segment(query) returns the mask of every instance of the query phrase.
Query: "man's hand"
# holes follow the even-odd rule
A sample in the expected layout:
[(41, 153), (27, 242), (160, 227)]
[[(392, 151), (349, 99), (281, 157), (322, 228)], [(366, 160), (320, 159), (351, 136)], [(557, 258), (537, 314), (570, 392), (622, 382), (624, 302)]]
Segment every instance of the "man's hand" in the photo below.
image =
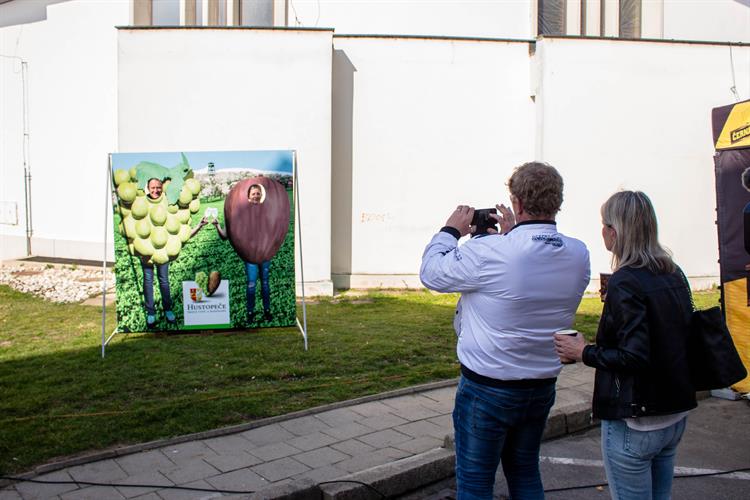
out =
[[(511, 209), (502, 204), (497, 204), (496, 208), (499, 213), (495, 214), (490, 213), (488, 216), (497, 221), (500, 227), (500, 233), (504, 234), (511, 230), (516, 225), (515, 216)], [(491, 233), (497, 233), (494, 229), (491, 228), (487, 231)]]
[(471, 230), (470, 226), (474, 213), (475, 209), (469, 206), (459, 205), (453, 213), (449, 217), (445, 225), (456, 229), (460, 234), (462, 236), (469, 234)]

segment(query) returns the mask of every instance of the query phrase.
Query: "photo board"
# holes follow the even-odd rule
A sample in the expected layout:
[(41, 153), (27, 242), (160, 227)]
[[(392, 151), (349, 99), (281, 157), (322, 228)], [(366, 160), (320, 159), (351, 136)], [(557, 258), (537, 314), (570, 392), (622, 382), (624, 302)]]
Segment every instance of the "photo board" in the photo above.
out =
[(114, 223), (117, 330), (121, 332), (173, 332), (199, 330), (287, 327), (296, 325), (294, 199), (294, 151), (208, 151), (202, 152), (166, 152), (114, 153), (110, 155)]

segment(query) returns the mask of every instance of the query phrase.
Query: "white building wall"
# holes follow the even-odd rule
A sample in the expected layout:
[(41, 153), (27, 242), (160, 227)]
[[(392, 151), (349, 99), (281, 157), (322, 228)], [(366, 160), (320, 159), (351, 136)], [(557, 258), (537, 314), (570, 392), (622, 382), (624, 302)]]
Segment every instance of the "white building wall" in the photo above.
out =
[(118, 128), (119, 152), (159, 151), (250, 150), (296, 150), (298, 155), (300, 200), (304, 258), (304, 274), (308, 293), (328, 294), (332, 292), (330, 265), (331, 239), (331, 112), (332, 32), (323, 30), (203, 29), (177, 29), (122, 29), (119, 33), (119, 79)]
[(513, 167), (532, 158), (534, 143), (534, 105), (531, 96), (528, 42), (485, 42), (430, 39), (382, 39), (334, 37), (334, 162), (333, 226), (342, 230), (334, 233), (333, 264), (334, 280), (341, 286), (416, 286), (421, 253), (430, 237), (440, 228), (457, 204), (469, 203), (479, 207), (491, 207), (500, 201), (508, 203), (505, 183)]
[(662, 0), (664, 5), (664, 39), (738, 42), (750, 42), (750, 3), (746, 0)]
[(367, 0), (344, 1), (340, 0), (294, 0), (287, 3), (287, 14), (289, 26), (319, 27), (334, 27), (337, 34), (380, 34), (470, 37), (485, 37), (527, 39), (534, 36), (532, 19), (533, 5), (531, 0), (507, 0), (497, 1), (475, 0), (401, 0), (397, 1)]
[[(561, 230), (584, 240), (592, 252), (592, 270), (594, 274), (609, 269), (609, 254), (601, 244), (599, 208), (610, 194), (620, 189), (643, 190), (652, 198), (660, 223), (660, 237), (689, 276), (718, 276), (718, 243), (715, 224), (715, 191), (711, 121), (711, 108), (734, 102), (727, 46), (646, 42), (546, 39), (537, 43), (537, 55), (540, 59), (542, 103), (541, 115), (542, 135), (539, 158), (558, 166), (566, 182), (564, 205), (558, 219)], [(745, 99), (750, 98), (750, 47), (734, 47), (738, 94)]]
[[(48, 2), (46, 20), (0, 28), (0, 55), (22, 58), (28, 63), (28, 85), (29, 159), (32, 176), (32, 253), (41, 255), (101, 259), (105, 213), (105, 197), (107, 154), (116, 147), (116, 25), (127, 23), (129, 18), (128, 0), (102, 2), (82, 0), (59, 3)], [(19, 59), (0, 56), (0, 200), (18, 205), (18, 223), (14, 225), (0, 224), (0, 259), (26, 255), (23, 171), (23, 94)], [(20, 1), (1, 5), (0, 15), (11, 12), (23, 19), (18, 9)]]

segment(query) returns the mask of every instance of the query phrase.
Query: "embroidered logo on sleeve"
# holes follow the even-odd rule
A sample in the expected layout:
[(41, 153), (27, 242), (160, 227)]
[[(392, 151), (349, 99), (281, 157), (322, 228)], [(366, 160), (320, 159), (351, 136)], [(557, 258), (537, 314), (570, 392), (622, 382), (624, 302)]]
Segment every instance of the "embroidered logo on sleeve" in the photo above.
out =
[(454, 253), (454, 259), (458, 261), (460, 261), (462, 260), (462, 256), (459, 251), (459, 248), (455, 248)]
[(540, 241), (546, 244), (552, 245), (556, 247), (562, 247), (563, 245), (562, 239), (558, 236), (550, 235), (532, 235), (532, 241)]

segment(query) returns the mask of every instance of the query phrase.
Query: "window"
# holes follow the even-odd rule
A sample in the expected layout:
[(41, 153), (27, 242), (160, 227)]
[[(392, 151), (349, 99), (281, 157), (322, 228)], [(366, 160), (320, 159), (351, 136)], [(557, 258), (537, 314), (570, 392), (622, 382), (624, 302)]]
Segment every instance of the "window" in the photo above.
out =
[(641, 24), (642, 0), (620, 0), (619, 7), (619, 36), (622, 38), (641, 38)]
[(538, 14), (537, 19), (538, 23), (538, 27), (537, 31), (539, 35), (564, 35), (566, 32), (566, 0), (538, 0)]

